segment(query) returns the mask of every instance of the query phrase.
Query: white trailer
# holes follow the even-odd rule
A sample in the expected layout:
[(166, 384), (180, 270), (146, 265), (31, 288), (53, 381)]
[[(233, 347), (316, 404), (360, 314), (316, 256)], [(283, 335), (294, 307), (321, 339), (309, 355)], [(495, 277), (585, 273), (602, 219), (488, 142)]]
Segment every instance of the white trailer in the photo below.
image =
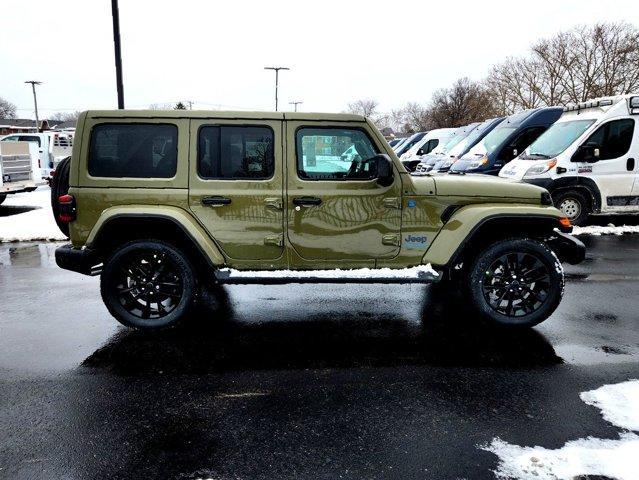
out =
[(4, 201), (9, 193), (10, 194), (33, 191), (39, 186), (48, 183), (42, 177), (41, 169), (39, 168), (37, 155), (32, 155), (33, 145), (29, 142), (25, 142), (21, 141), (17, 142), (0, 142), (0, 204)]

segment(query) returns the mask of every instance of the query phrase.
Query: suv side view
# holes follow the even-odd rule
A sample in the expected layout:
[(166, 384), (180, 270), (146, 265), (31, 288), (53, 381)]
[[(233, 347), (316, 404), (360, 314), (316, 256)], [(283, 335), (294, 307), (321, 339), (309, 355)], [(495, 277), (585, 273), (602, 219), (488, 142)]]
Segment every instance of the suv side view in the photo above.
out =
[[(54, 208), (58, 221), (68, 226), (71, 243), (56, 250), (58, 266), (88, 275), (101, 275), (101, 295), (111, 315), (127, 326), (148, 329), (170, 327), (187, 318), (201, 288), (236, 283), (298, 283), (331, 282), (379, 283), (442, 282), (461, 286), (480, 319), (507, 326), (532, 326), (546, 319), (560, 303), (564, 282), (560, 260), (578, 263), (584, 259), (585, 247), (570, 235), (570, 222), (553, 206), (548, 192), (539, 187), (490, 177), (410, 176), (374, 125), (363, 116), (339, 114), (181, 111), (121, 111), (85, 111), (78, 119), (73, 156), (60, 165), (53, 190), (59, 195)], [(358, 153), (343, 159), (342, 153), (351, 149)]]

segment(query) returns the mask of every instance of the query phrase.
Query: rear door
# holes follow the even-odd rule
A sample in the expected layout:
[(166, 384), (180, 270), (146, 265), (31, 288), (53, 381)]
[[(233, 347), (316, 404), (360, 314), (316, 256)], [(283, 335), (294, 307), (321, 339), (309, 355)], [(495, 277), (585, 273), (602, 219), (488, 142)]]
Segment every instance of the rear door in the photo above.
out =
[(191, 120), (189, 191), (189, 207), (224, 253), (232, 259), (246, 261), (274, 260), (283, 256), (283, 181), (282, 120), (243, 120)]
[[(378, 184), (371, 164), (366, 161), (382, 151), (380, 144), (364, 122), (351, 124), (324, 122), (287, 121), (287, 188), (288, 238), (300, 261), (321, 262), (325, 268), (334, 268), (344, 261), (346, 265), (373, 266), (376, 259), (389, 258), (398, 255), (400, 248), (401, 204), (401, 177), (396, 171), (394, 183), (385, 187)], [(354, 147), (358, 154), (345, 160), (341, 157), (342, 152)]]

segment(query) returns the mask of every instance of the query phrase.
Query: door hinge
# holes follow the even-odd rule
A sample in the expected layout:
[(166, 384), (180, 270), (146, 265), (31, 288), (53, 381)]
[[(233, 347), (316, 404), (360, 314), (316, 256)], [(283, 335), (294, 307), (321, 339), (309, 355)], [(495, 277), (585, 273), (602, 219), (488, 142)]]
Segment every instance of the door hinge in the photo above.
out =
[(382, 236), (382, 243), (383, 245), (396, 246), (400, 246), (400, 238), (399, 234), (386, 234)]
[(401, 203), (401, 199), (397, 197), (391, 197), (389, 198), (384, 198), (383, 201), (384, 206), (388, 208), (399, 209), (403, 208), (402, 207)]
[(275, 210), (282, 210), (283, 206), (283, 203), (281, 198), (266, 198), (264, 201), (266, 207)]
[(276, 235), (270, 235), (265, 237), (264, 240), (264, 245), (268, 245), (282, 247), (283, 245), (283, 234), (278, 234)]

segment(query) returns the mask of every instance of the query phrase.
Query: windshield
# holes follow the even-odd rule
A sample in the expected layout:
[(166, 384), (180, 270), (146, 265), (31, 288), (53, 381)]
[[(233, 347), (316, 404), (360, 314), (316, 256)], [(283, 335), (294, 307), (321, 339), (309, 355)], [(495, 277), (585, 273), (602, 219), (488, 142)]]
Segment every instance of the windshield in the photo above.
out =
[(474, 144), (479, 137), (484, 133), (489, 122), (484, 123), (471, 131), (470, 134), (463, 138), (448, 152), (451, 156), (455, 156), (457, 157), (464, 153), (470, 146)]
[(498, 127), (489, 133), (471, 149), (469, 153), (477, 155), (483, 155), (492, 153), (501, 143), (515, 131), (519, 128), (517, 127)]
[(454, 135), (448, 142), (444, 144), (444, 146), (440, 148), (436, 148), (432, 153), (439, 154), (445, 154), (452, 150), (452, 149), (466, 138), (468, 137), (468, 132), (463, 131), (464, 126), (460, 131), (456, 131)]
[(526, 149), (525, 153), (519, 158), (527, 160), (532, 160), (542, 158), (551, 158), (557, 156), (567, 148), (589, 128), (596, 121), (592, 119), (590, 120), (579, 120), (563, 122), (554, 124)]

